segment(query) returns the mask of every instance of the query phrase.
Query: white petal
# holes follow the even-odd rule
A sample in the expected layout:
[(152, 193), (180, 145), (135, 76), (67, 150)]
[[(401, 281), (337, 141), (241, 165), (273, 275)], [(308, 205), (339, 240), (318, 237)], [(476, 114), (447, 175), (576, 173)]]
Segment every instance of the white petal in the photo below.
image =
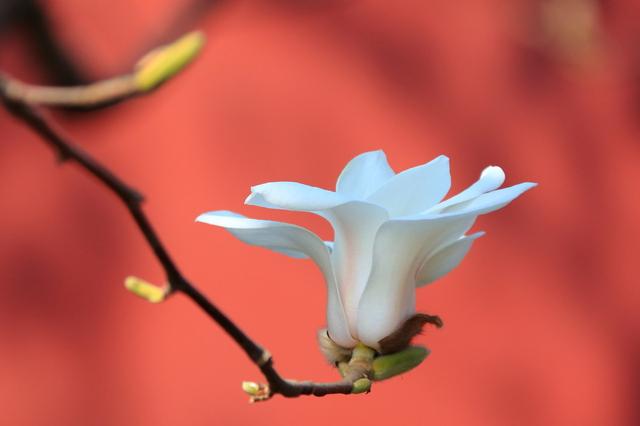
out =
[(446, 156), (440, 156), (426, 164), (403, 171), (390, 179), (371, 195), (367, 200), (382, 206), (387, 209), (391, 217), (409, 215), (425, 211), (440, 201), (446, 194), (450, 187), (449, 160)]
[(489, 166), (483, 170), (479, 179), (479, 180), (463, 191), (456, 195), (432, 207), (429, 211), (440, 211), (447, 207), (467, 201), (479, 196), (487, 192), (495, 190), (501, 186), (505, 179), (504, 171), (499, 166)]
[(376, 190), (387, 181), (395, 174), (388, 164), (386, 156), (382, 150), (378, 150), (361, 154), (352, 159), (345, 167), (337, 180), (336, 191), (347, 195), (356, 199), (364, 199)]
[(245, 201), (245, 204), (277, 209), (291, 210), (296, 211), (317, 211), (327, 209), (347, 202), (350, 199), (344, 195), (323, 189), (294, 182), (271, 182), (251, 187), (252, 192)]
[(252, 188), (252, 194), (245, 203), (265, 207), (307, 211), (315, 213), (325, 218), (331, 223), (334, 230), (334, 242), (331, 252), (331, 258), (335, 271), (336, 280), (346, 314), (347, 321), (353, 334), (356, 330), (357, 306), (370, 271), (374, 237), (381, 223), (388, 218), (386, 210), (374, 204), (350, 200), (344, 195), (321, 189), (291, 182), (278, 182), (260, 185)]
[(323, 241), (313, 233), (304, 228), (286, 223), (262, 220), (251, 219), (235, 213), (226, 211), (212, 211), (199, 216), (196, 221), (223, 227), (245, 243), (264, 247), (288, 254), (301, 254), (310, 257), (319, 267), (323, 273), (327, 284), (328, 295), (327, 319), (330, 336), (335, 342), (344, 347), (353, 347), (356, 343), (348, 329), (348, 324), (332, 267), (329, 253)]
[(483, 232), (479, 232), (468, 236), (465, 236), (437, 250), (427, 258), (419, 269), (416, 275), (416, 286), (419, 287), (426, 285), (447, 274), (459, 265), (470, 249), (474, 240), (485, 234)]
[(358, 309), (358, 317), (357, 336), (360, 341), (376, 349), (379, 341), (398, 329), (402, 323), (415, 312), (415, 279), (418, 268), (427, 254), (436, 248), (460, 238), (473, 223), (475, 216), (470, 214), (451, 217), (439, 217), (408, 219), (392, 219), (381, 226), (375, 240), (372, 271)]
[(351, 334), (355, 337), (359, 302), (365, 288), (371, 270), (374, 240), (377, 232), (381, 224), (388, 219), (388, 213), (382, 208), (371, 204), (355, 201), (347, 203), (319, 213), (330, 221), (335, 232), (335, 241), (331, 255), (332, 262), (350, 328)]
[(334, 251), (334, 242), (332, 241), (324, 241), (324, 243), (330, 254), (331, 253)]
[(451, 214), (474, 212), (476, 215), (485, 214), (499, 209), (505, 206), (526, 191), (536, 186), (536, 183), (522, 183), (513, 186), (485, 193), (468, 201), (452, 205), (442, 210), (443, 215)]

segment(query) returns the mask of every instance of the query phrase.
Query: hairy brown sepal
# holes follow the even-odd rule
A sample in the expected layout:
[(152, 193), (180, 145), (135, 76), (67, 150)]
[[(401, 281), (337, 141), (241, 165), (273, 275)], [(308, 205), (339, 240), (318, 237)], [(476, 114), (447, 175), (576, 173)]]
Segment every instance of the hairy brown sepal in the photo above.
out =
[(380, 351), (381, 354), (388, 354), (398, 352), (404, 349), (409, 345), (411, 341), (416, 335), (421, 333), (425, 324), (432, 324), (439, 328), (443, 327), (443, 323), (439, 316), (417, 313), (411, 317), (397, 330), (388, 336), (379, 341)]
[(336, 365), (340, 362), (348, 362), (352, 354), (352, 349), (344, 348), (335, 343), (330, 337), (327, 329), (318, 330), (317, 338), (321, 351), (329, 363)]

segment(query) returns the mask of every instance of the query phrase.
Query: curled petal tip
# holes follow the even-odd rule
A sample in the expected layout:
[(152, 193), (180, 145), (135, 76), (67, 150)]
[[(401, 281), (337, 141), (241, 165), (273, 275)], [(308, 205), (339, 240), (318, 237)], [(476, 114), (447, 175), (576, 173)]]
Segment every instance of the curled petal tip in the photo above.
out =
[(205, 38), (202, 32), (195, 31), (187, 34), (170, 44), (155, 49), (143, 57), (137, 64), (134, 77), (136, 86), (140, 91), (145, 92), (154, 89), (180, 71), (199, 54), (204, 44)]
[(157, 286), (139, 278), (132, 276), (130, 276), (125, 279), (125, 288), (134, 294), (146, 300), (151, 303), (159, 303), (165, 300), (168, 295), (170, 290), (169, 286), (161, 287)]
[(246, 205), (250, 205), (254, 204), (252, 202), (258, 195), (254, 192), (254, 188), (256, 187), (252, 187), (251, 190), (252, 192), (245, 198), (244, 203)]
[(483, 181), (487, 182), (487, 186), (493, 189), (500, 187), (504, 182), (506, 177), (504, 172), (502, 168), (498, 166), (488, 166), (481, 172), (480, 179)]

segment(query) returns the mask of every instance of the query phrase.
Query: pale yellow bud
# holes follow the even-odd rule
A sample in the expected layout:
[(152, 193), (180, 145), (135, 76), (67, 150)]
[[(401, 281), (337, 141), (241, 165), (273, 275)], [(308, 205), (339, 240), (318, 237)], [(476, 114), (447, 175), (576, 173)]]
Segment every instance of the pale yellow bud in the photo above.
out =
[(174, 75), (181, 70), (196, 57), (203, 47), (205, 39), (203, 33), (195, 31), (187, 34), (170, 44), (155, 49), (143, 57), (137, 64), (134, 77), (136, 86), (139, 90), (145, 92), (153, 89)]
[(134, 276), (130, 276), (125, 279), (125, 288), (134, 294), (152, 303), (158, 303), (163, 301), (169, 293), (169, 286), (161, 287), (155, 285)]
[(352, 392), (354, 394), (369, 392), (371, 387), (371, 381), (367, 378), (362, 378), (357, 380), (353, 383)]
[(254, 397), (258, 395), (261, 389), (260, 385), (258, 383), (247, 381), (243, 381), (242, 384), (242, 390), (250, 396)]

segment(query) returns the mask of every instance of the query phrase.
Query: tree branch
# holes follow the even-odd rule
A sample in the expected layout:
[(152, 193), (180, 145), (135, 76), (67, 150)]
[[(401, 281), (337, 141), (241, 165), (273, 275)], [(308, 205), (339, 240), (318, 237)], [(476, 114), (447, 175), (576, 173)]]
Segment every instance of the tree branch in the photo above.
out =
[(71, 108), (92, 109), (114, 104), (132, 97), (145, 94), (155, 89), (189, 64), (199, 53), (204, 43), (204, 35), (197, 31), (193, 31), (168, 44), (154, 49), (138, 60), (132, 71), (115, 77), (80, 86), (66, 87), (43, 86), (30, 84), (6, 77), (3, 78), (3, 96), (18, 103), (26, 105), (38, 105)]
[(257, 365), (267, 381), (267, 385), (250, 384), (253, 388), (252, 400), (258, 401), (267, 399), (276, 394), (288, 397), (297, 397), (303, 395), (323, 396), (329, 394), (345, 394), (365, 392), (370, 389), (370, 382), (366, 377), (369, 372), (354, 356), (353, 364), (343, 380), (333, 383), (298, 382), (282, 378), (273, 365), (271, 354), (256, 343), (192, 284), (180, 271), (148, 219), (142, 208), (143, 196), (74, 143), (44, 115), (39, 109), (15, 93), (8, 94), (9, 89), (17, 84), (23, 84), (0, 74), (0, 98), (7, 109), (40, 136), (44, 142), (54, 149), (62, 160), (74, 161), (112, 191), (127, 208), (164, 271), (170, 287), (169, 293), (180, 292), (189, 298), (214, 321), (241, 347), (253, 363)]
[(52, 28), (51, 22), (42, 6), (42, 2), (38, 0), (1, 0), (0, 5), (0, 33), (11, 27), (18, 27), (25, 31), (30, 37), (30, 43), (32, 52), (47, 71), (55, 84), (64, 85), (81, 84), (85, 82), (83, 76), (58, 40)]

